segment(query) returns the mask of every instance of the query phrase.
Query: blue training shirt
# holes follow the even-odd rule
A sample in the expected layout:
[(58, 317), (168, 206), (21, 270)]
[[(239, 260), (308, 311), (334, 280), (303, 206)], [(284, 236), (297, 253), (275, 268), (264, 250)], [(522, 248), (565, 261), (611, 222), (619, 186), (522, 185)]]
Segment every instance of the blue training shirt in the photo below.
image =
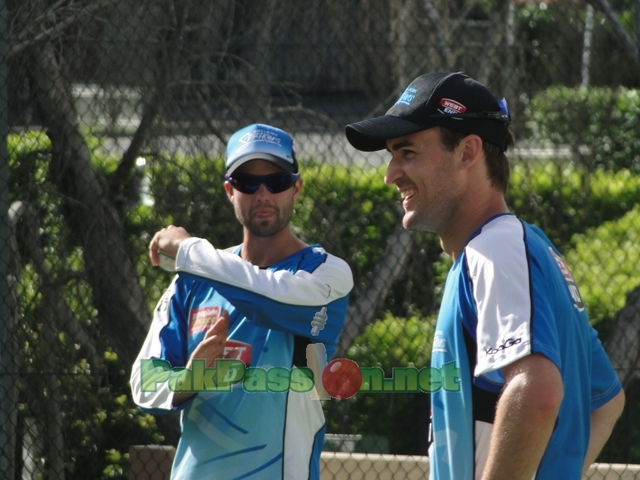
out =
[[(177, 274), (155, 309), (151, 329), (132, 370), (131, 385), (135, 402), (145, 410), (156, 414), (172, 412), (173, 388), (193, 388), (200, 392), (180, 407), (182, 418), (182, 434), (173, 464), (172, 479), (319, 479), (319, 465), (325, 429), (325, 423), (321, 402), (310, 397), (313, 380), (302, 370), (307, 367), (304, 347), (310, 343), (323, 342), (329, 358), (334, 353), (347, 309), (348, 296), (353, 286), (351, 270), (344, 261), (326, 252), (318, 245), (309, 246), (266, 269), (260, 269), (239, 258), (240, 247), (227, 251), (217, 250), (206, 240), (190, 239), (183, 242), (176, 259)], [(207, 330), (217, 319), (222, 310), (229, 312), (229, 333), (225, 348), (225, 362), (216, 361), (215, 371), (193, 366), (189, 375), (179, 375)], [(311, 320), (325, 307), (326, 323), (313, 335)], [(174, 375), (162, 382), (170, 367)]]
[(555, 428), (534, 479), (580, 479), (590, 435), (590, 413), (612, 399), (622, 388), (595, 331), (590, 325), (578, 288), (564, 260), (541, 230), (520, 220), (509, 213), (491, 218), (471, 238), (448, 274), (434, 339), (431, 366), (441, 372), (441, 388), (432, 394), (432, 443), (429, 451), (431, 480), (471, 480), (480, 478), (487, 459), (498, 395), (504, 383), (502, 368), (531, 353), (542, 353), (559, 368), (564, 386), (564, 395)]

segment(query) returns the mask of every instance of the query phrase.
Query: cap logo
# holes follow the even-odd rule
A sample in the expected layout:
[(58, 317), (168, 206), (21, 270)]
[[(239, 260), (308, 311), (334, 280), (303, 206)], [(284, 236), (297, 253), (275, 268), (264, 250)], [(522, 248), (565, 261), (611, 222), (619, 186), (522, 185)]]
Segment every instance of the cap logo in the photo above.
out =
[(416, 89), (412, 87), (408, 87), (401, 96), (396, 103), (396, 104), (401, 103), (409, 106), (414, 99), (416, 97), (417, 89)]
[(440, 112), (447, 114), (460, 114), (465, 113), (467, 109), (465, 106), (454, 100), (446, 98), (442, 98), (440, 101), (440, 105), (442, 109)]
[(281, 140), (278, 136), (271, 133), (265, 130), (256, 129), (254, 131), (246, 133), (238, 140), (242, 145), (236, 150), (236, 155), (241, 152), (248, 148), (252, 143), (260, 142), (264, 142), (272, 144), (278, 147), (282, 147)]

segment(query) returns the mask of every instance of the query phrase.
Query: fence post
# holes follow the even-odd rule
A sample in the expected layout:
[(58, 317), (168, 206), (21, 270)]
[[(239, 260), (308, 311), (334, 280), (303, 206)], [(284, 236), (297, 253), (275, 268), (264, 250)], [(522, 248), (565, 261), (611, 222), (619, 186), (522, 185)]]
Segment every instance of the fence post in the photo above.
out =
[(8, 192), (9, 186), (9, 174), (7, 141), (9, 128), (8, 105), (8, 70), (6, 60), (9, 36), (8, 27), (6, 1), (0, 1), (0, 471), (5, 479), (14, 479), (17, 409), (17, 389), (14, 352), (13, 321), (10, 305), (11, 301), (11, 292), (9, 282), (10, 271), (9, 267), (11, 230), (9, 224), (8, 212), (9, 198)]

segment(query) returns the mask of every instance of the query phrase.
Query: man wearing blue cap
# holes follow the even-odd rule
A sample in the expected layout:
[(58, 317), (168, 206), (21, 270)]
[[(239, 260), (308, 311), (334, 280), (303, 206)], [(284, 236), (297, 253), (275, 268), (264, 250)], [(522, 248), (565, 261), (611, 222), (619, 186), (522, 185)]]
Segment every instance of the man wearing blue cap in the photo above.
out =
[(325, 422), (321, 404), (309, 393), (320, 380), (309, 376), (306, 354), (308, 345), (323, 345), (329, 357), (335, 352), (353, 282), (350, 266), (318, 245), (308, 245), (292, 233), (289, 223), (302, 186), (292, 138), (284, 131), (267, 125), (253, 124), (233, 134), (227, 145), (225, 190), (243, 230), (243, 244), (225, 250), (217, 249), (204, 239), (190, 237), (183, 228), (171, 226), (156, 233), (149, 246), (152, 263), (158, 266), (165, 257), (177, 274), (155, 309), (151, 330), (132, 369), (131, 386), (135, 402), (150, 413), (182, 412), (182, 434), (171, 471), (173, 479), (319, 479), (319, 467), (325, 429)]
[(447, 277), (433, 341), (431, 364), (432, 441), (429, 452), (431, 480), (483, 480), (580, 479), (608, 438), (624, 404), (624, 395), (617, 377), (588, 318), (577, 286), (562, 256), (540, 230), (510, 214), (504, 197), (509, 177), (509, 166), (505, 151), (514, 143), (509, 129), (510, 117), (505, 100), (498, 101), (484, 85), (461, 73), (439, 72), (417, 76), (385, 115), (346, 126), (347, 139), (358, 151), (388, 150), (391, 156), (384, 182), (397, 186), (404, 210), (403, 224), (407, 229), (437, 232), (444, 250), (455, 262)]

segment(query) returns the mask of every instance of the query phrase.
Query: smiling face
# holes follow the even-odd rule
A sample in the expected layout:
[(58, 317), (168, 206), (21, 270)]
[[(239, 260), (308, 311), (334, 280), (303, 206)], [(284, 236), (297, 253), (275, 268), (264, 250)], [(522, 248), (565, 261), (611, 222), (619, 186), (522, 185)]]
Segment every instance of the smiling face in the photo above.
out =
[[(257, 237), (272, 237), (287, 227), (293, 214), (293, 205), (301, 190), (302, 181), (300, 178), (293, 187), (279, 193), (270, 193), (263, 183), (254, 194), (243, 193), (233, 188), (229, 183), (225, 181), (225, 190), (234, 207), (236, 217), (246, 230)], [(263, 160), (253, 160), (236, 169), (238, 173), (264, 176), (284, 171), (271, 162)]]
[(387, 140), (387, 148), (392, 156), (385, 177), (385, 183), (396, 185), (402, 197), (402, 203), (405, 213), (403, 220), (404, 227), (410, 230), (420, 230), (434, 232), (441, 236), (449, 231), (453, 226), (465, 192), (465, 187), (457, 164), (462, 157), (462, 149), (460, 145), (451, 151), (446, 150), (440, 140), (440, 132), (438, 128), (432, 128), (403, 137)]

